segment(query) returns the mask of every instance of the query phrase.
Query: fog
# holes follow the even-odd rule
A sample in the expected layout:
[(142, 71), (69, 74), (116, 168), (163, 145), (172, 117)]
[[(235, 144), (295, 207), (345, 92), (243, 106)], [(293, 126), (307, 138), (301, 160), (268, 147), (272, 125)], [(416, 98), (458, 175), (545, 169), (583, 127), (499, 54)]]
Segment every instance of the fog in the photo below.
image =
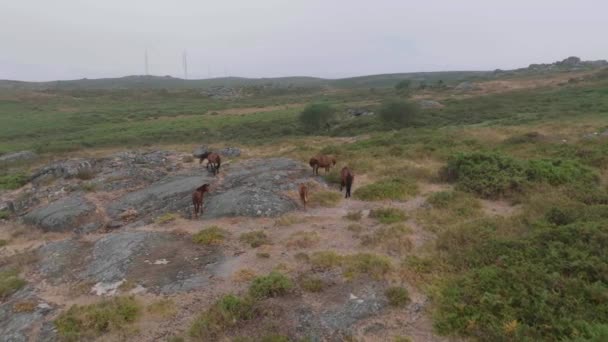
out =
[(573, 55), (586, 59), (607, 59), (608, 51), (605, 36), (608, 31), (608, 1), (515, 0), (505, 1), (481, 0), (374, 1), (268, 0), (260, 1), (242, 0), (222, 1), (182, 0), (170, 1), (148, 0), (38, 0), (0, 0), (0, 79), (41, 80), (112, 77), (145, 73), (144, 54), (148, 50), (149, 74), (183, 77), (182, 54), (186, 51), (190, 79), (227, 76), (268, 77), (302, 75), (334, 78), (369, 74), (416, 71), (509, 69), (535, 63), (552, 62)]

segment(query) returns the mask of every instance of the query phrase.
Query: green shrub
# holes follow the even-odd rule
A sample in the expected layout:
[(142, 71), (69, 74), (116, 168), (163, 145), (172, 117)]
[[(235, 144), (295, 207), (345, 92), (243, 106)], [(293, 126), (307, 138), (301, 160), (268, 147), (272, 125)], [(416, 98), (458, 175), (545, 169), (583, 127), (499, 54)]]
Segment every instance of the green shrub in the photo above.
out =
[(25, 185), (28, 181), (28, 177), (24, 172), (14, 173), (10, 174), (0, 175), (0, 189), (9, 190), (17, 189)]
[(4, 210), (0, 210), (0, 220), (6, 220), (10, 218), (10, 213), (8, 211)]
[(389, 224), (403, 221), (407, 219), (407, 214), (403, 210), (396, 208), (389, 207), (385, 208), (382, 208), (370, 210), (369, 217), (374, 218), (381, 222), (385, 224)]
[(352, 221), (360, 221), (362, 217), (362, 213), (360, 209), (359, 211), (350, 212), (345, 215), (344, 218), (345, 218)]
[(287, 294), (293, 286), (292, 281), (280, 272), (274, 271), (268, 275), (255, 278), (250, 287), (249, 292), (252, 297), (258, 299), (270, 297), (278, 297)]
[(390, 254), (402, 255), (411, 250), (413, 245), (408, 235), (410, 233), (410, 229), (404, 225), (400, 224), (398, 224), (388, 227), (379, 227), (374, 233), (370, 235), (363, 236), (360, 243), (364, 246), (382, 247), (380, 248)]
[(200, 231), (193, 236), (193, 242), (204, 245), (209, 245), (220, 244), (228, 236), (228, 232), (216, 226), (211, 226)]
[(305, 126), (310, 129), (324, 129), (326, 125), (334, 119), (336, 114), (335, 110), (331, 105), (323, 103), (309, 104), (301, 113), (299, 117), (300, 122)]
[(192, 337), (198, 338), (204, 341), (213, 340), (218, 340), (226, 330), (234, 327), (243, 321), (251, 319), (255, 317), (255, 313), (254, 301), (250, 298), (242, 298), (232, 295), (226, 295), (220, 299), (210, 308), (198, 316), (194, 321), (189, 332)]
[(418, 106), (413, 103), (402, 101), (391, 101), (393, 102), (384, 103), (381, 107), (378, 114), (380, 119), (384, 122), (388, 124), (396, 125), (407, 125), (413, 123), (419, 111)]
[(3, 239), (0, 239), (0, 247), (4, 247), (4, 246), (8, 245), (8, 241)]
[(79, 305), (74, 305), (64, 312), (60, 314), (54, 322), (58, 333), (64, 340), (72, 341), (89, 340), (109, 332), (123, 331), (131, 324), (135, 322), (140, 315), (141, 310), (138, 302), (132, 297), (115, 297), (108, 300), (104, 300), (99, 303), (81, 306)]
[(303, 289), (309, 292), (321, 292), (325, 286), (324, 282), (320, 278), (313, 275), (308, 275), (308, 274), (303, 276), (299, 279), (299, 283), (302, 288)]
[(455, 181), (460, 189), (478, 194), (483, 197), (492, 198), (508, 195), (521, 189), (526, 179), (525, 173), (525, 169), (522, 163), (509, 157), (496, 153), (471, 153), (467, 154), (459, 154), (449, 159), (446, 167), (442, 172), (442, 177), (448, 181)]
[(19, 277), (19, 271), (12, 269), (7, 269), (9, 270), (0, 271), (0, 301), (8, 297), (23, 287), (27, 282)]
[(390, 305), (396, 307), (404, 307), (410, 301), (409, 294), (406, 288), (402, 287), (390, 287), (384, 292), (388, 300)]
[(264, 231), (258, 230), (259, 231), (254, 231), (246, 233), (241, 234), (239, 238), (240, 241), (244, 243), (249, 244), (251, 247), (256, 248), (262, 245), (266, 244), (270, 244), (270, 241), (268, 237), (265, 233)]
[(466, 240), (455, 241), (450, 248), (442, 249), (443, 260), (461, 270), (442, 285), (438, 301), (438, 309), (434, 324), (440, 333), (455, 333), (481, 340), (566, 340), (591, 335), (591, 325), (608, 321), (608, 257), (605, 247), (608, 243), (607, 219), (596, 221), (576, 221), (561, 226), (547, 225), (539, 222), (530, 227), (527, 234), (516, 234), (512, 237), (502, 237), (492, 232), (491, 225), (486, 225), (485, 230), (469, 231), (462, 235)]
[(320, 236), (314, 231), (301, 231), (295, 233), (290, 236), (288, 242), (287, 240), (286, 246), (290, 248), (309, 248), (317, 244), (320, 240)]
[(405, 200), (417, 194), (418, 190), (417, 184), (413, 181), (400, 178), (392, 178), (394, 179), (383, 180), (357, 188), (354, 193), (354, 197), (367, 201), (392, 200)]
[(342, 257), (338, 254), (332, 251), (322, 251), (313, 253), (310, 257), (310, 263), (314, 268), (323, 270), (330, 269), (336, 267), (340, 265), (342, 261)]
[(380, 279), (391, 270), (392, 267), (390, 261), (387, 257), (366, 253), (359, 253), (353, 255), (345, 256), (343, 260), (344, 275), (348, 278), (353, 278), (362, 275), (366, 275), (376, 279)]
[(555, 186), (570, 183), (578, 183), (583, 185), (592, 186), (597, 185), (599, 179), (597, 175), (591, 170), (574, 161), (566, 160), (532, 160), (528, 162), (526, 170), (526, 176), (529, 181), (536, 182), (545, 182)]
[(270, 254), (266, 252), (258, 252), (260, 253), (256, 253), (256, 255), (258, 258), (262, 258), (266, 259), (270, 258)]

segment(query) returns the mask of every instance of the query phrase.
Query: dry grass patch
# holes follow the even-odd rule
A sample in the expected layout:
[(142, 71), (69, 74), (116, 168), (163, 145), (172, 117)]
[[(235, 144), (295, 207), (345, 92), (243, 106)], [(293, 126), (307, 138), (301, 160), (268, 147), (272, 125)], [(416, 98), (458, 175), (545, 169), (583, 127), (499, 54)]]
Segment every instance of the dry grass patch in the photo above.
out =
[(0, 271), (0, 301), (8, 297), (26, 285), (27, 282), (19, 277), (19, 273), (17, 269), (7, 269), (9, 270)]
[(173, 213), (166, 213), (160, 216), (155, 219), (155, 223), (159, 225), (167, 224), (168, 223), (174, 221), (179, 217), (177, 214)]
[(25, 300), (27, 301), (20, 301), (14, 304), (13, 307), (13, 312), (19, 313), (28, 312), (32, 312), (36, 309), (37, 303), (33, 301), (29, 301)]
[(326, 207), (336, 207), (342, 198), (342, 193), (335, 191), (323, 190), (320, 191), (314, 191), (310, 193), (310, 202), (311, 206)]
[(354, 196), (359, 199), (366, 201), (399, 200), (407, 200), (418, 193), (418, 187), (415, 181), (409, 179), (397, 178), (393, 178), (391, 179), (383, 180), (360, 187), (354, 192)]
[(341, 268), (344, 275), (348, 280), (359, 276), (368, 276), (375, 279), (380, 279), (392, 269), (391, 261), (386, 257), (368, 253), (360, 253), (343, 256), (331, 251), (314, 252), (310, 259), (310, 263), (314, 269), (325, 270), (336, 268)]
[(255, 278), (256, 276), (255, 272), (249, 269), (241, 269), (234, 273), (233, 278), (235, 281), (240, 282), (247, 282)]
[(355, 211), (347, 213), (348, 214), (343, 217), (346, 219), (352, 221), (360, 221), (362, 217), (362, 212), (360, 209), (359, 211)]
[(318, 233), (313, 231), (303, 231), (294, 233), (290, 236), (288, 242), (287, 240), (286, 246), (290, 248), (308, 248), (312, 247), (317, 244), (320, 240)]
[(150, 314), (163, 317), (169, 317), (173, 316), (177, 313), (177, 309), (174, 302), (170, 299), (161, 299), (149, 305), (146, 310)]
[(411, 233), (410, 228), (402, 224), (397, 224), (389, 227), (380, 227), (372, 234), (363, 236), (361, 242), (362, 246), (367, 246), (378, 247), (390, 254), (398, 255), (400, 256), (405, 254), (411, 250), (413, 246), (412, 242), (408, 235)]
[(240, 241), (247, 244), (254, 248), (267, 244), (271, 244), (270, 240), (264, 231), (258, 230), (259, 231), (254, 231), (241, 234), (239, 238)]
[(402, 287), (390, 287), (385, 291), (385, 295), (389, 301), (389, 305), (396, 307), (403, 307), (407, 305), (410, 301), (409, 294), (406, 288)]
[(424, 223), (431, 229), (435, 231), (440, 230), (442, 227), (449, 226), (468, 220), (483, 216), (480, 202), (473, 195), (459, 191), (441, 191), (431, 194), (427, 199), (427, 208), (421, 209), (416, 217), (420, 222)]
[(312, 274), (304, 274), (298, 279), (298, 283), (301, 288), (306, 291), (315, 293), (322, 292), (326, 285), (321, 278)]
[(278, 227), (284, 227), (293, 225), (299, 223), (303, 222), (303, 218), (297, 217), (298, 216), (291, 214), (287, 214), (289, 215), (284, 215), (279, 218), (275, 220), (275, 224), (274, 225)]

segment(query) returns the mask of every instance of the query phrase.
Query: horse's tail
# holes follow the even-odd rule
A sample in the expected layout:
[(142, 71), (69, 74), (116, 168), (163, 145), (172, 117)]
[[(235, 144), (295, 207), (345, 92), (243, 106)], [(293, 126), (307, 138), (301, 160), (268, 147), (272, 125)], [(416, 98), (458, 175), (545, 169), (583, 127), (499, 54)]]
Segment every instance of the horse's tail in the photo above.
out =
[(221, 165), (221, 158), (218, 154), (217, 159), (217, 167), (216, 169), (218, 173)]

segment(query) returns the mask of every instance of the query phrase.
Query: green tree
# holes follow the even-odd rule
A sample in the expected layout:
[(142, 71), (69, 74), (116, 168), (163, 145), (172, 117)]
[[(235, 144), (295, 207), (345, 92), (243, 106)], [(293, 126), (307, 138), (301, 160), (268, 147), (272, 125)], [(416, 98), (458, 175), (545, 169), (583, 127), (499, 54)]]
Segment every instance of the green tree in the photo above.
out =
[(334, 108), (331, 105), (323, 103), (318, 103), (316, 104), (309, 104), (302, 112), (299, 117), (300, 122), (306, 126), (311, 129), (319, 129), (327, 127), (331, 121), (335, 118), (336, 112)]
[(410, 102), (402, 101), (391, 101), (393, 102), (384, 103), (381, 108), (379, 112), (379, 116), (381, 120), (387, 123), (395, 124), (404, 125), (410, 124), (413, 120), (418, 112), (418, 107), (414, 104)]
[(407, 79), (403, 80), (402, 80), (395, 85), (395, 89), (398, 91), (406, 91), (410, 89), (411, 85), (411, 81)]

